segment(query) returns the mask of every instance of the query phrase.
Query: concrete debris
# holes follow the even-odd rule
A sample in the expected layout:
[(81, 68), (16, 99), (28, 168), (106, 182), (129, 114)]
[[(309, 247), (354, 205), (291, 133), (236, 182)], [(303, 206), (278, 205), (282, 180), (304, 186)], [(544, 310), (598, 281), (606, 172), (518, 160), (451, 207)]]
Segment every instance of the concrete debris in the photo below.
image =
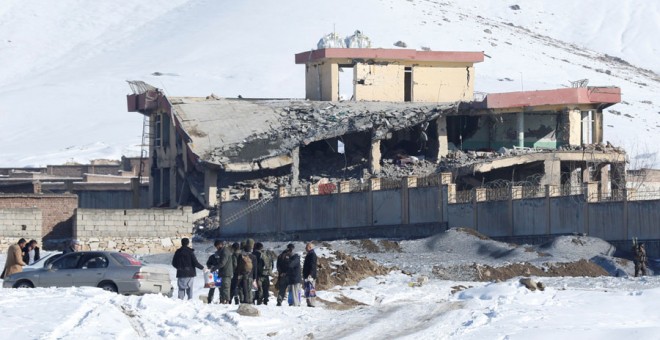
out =
[(432, 121), (440, 116), (455, 113), (458, 105), (454, 103), (431, 104), (425, 103), (358, 102), (322, 102), (300, 101), (273, 101), (260, 104), (275, 111), (279, 118), (277, 122), (267, 122), (271, 128), (264, 132), (251, 135), (241, 143), (225, 144), (213, 150), (208, 157), (211, 161), (224, 164), (239, 160), (243, 162), (247, 160), (256, 162), (260, 160), (248, 157), (252, 149), (268, 150), (268, 157), (287, 154), (297, 147), (307, 145), (313, 142), (345, 135), (350, 133), (371, 131), (373, 140), (385, 139), (391, 132), (405, 129), (427, 121)]

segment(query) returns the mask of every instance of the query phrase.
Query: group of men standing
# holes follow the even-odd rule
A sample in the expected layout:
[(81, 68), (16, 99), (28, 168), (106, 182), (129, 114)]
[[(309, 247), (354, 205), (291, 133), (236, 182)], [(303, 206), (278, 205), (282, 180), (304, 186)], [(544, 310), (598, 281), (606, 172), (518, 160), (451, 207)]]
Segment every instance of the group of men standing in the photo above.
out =
[[(253, 239), (248, 239), (240, 244), (236, 242), (230, 246), (223, 241), (217, 240), (213, 243), (216, 250), (208, 259), (205, 267), (197, 261), (193, 249), (189, 248), (190, 239), (184, 238), (181, 242), (182, 246), (175, 253), (171, 264), (177, 269), (178, 299), (192, 299), (192, 283), (195, 276), (195, 268), (216, 273), (215, 275), (220, 281), (220, 286), (209, 288), (207, 303), (213, 303), (216, 287), (219, 291), (219, 304), (242, 303), (267, 305), (269, 301), (270, 280), (273, 275), (274, 264), (275, 260), (271, 252), (265, 250), (263, 244), (259, 242), (255, 243)], [(300, 256), (294, 252), (294, 245), (290, 243), (277, 259), (277, 266), (278, 276), (277, 283), (278, 291), (277, 304), (279, 307), (289, 291), (292, 298), (288, 300), (290, 305), (299, 306), (301, 297), (301, 287), (303, 283), (303, 277), (312, 287), (317, 275), (317, 257), (312, 243), (307, 243), (306, 248), (306, 256), (301, 270)], [(314, 307), (314, 297), (306, 294), (307, 306)]]
[[(303, 279), (308, 284), (308, 288), (304, 290), (304, 293), (308, 307), (315, 307), (315, 294), (311, 291), (317, 278), (317, 256), (314, 250), (314, 244), (310, 242), (306, 244), (306, 254), (301, 272), (300, 263), (300, 256), (294, 252), (294, 244), (288, 244), (286, 249), (278, 256), (277, 264), (278, 278), (277, 282), (278, 288), (277, 306), (281, 306), (282, 302), (286, 299), (291, 306), (300, 306), (301, 300)], [(288, 299), (287, 290), (290, 297)]]
[(5, 266), (0, 276), (3, 280), (7, 276), (17, 273), (22, 272), (22, 267), (37, 261), (40, 259), (40, 250), (36, 240), (32, 240), (28, 242), (22, 237), (16, 244), (12, 245), (8, 248)]

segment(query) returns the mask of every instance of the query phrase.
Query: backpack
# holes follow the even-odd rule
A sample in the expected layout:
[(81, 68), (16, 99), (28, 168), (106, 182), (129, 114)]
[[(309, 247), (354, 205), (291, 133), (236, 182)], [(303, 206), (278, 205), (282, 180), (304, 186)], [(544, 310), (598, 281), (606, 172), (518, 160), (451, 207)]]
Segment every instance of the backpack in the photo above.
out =
[(247, 274), (251, 272), (252, 272), (253, 266), (252, 260), (249, 254), (247, 253), (243, 253), (239, 255), (237, 268), (239, 274)]
[(265, 252), (261, 252), (261, 266), (259, 274), (262, 276), (269, 276), (271, 275), (272, 265), (272, 260), (270, 256)]

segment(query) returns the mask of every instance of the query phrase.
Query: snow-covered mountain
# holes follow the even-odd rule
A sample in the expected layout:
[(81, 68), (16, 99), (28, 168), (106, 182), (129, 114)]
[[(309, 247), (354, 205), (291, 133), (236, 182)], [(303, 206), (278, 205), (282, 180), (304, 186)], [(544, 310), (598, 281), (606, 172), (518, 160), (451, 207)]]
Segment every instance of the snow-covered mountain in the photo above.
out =
[(243, 1), (232, 2), (183, 0), (99, 1), (61, 0), (57, 1), (5, 0), (0, 5), (0, 167), (58, 164), (68, 161), (85, 162), (98, 158), (119, 159), (122, 155), (137, 155), (144, 123), (140, 114), (127, 112), (125, 95), (131, 92), (125, 80), (143, 80), (173, 95), (242, 97), (304, 97), (304, 67), (294, 64), (294, 54), (314, 48), (320, 37), (334, 31), (345, 37), (358, 29), (369, 36), (374, 47), (391, 48), (399, 40), (416, 49), (484, 51), (488, 57), (476, 67), (476, 92), (496, 92), (556, 88), (570, 85), (570, 81), (587, 78), (590, 85), (612, 85), (621, 87), (624, 102), (605, 110), (605, 140), (629, 149), (632, 166), (660, 166), (660, 144), (653, 141), (660, 130), (660, 60), (656, 41), (660, 33), (660, 2), (643, 0), (555, 1), (529, 0), (524, 2), (498, 1), (414, 0), (310, 1), (292, 0), (283, 2)]

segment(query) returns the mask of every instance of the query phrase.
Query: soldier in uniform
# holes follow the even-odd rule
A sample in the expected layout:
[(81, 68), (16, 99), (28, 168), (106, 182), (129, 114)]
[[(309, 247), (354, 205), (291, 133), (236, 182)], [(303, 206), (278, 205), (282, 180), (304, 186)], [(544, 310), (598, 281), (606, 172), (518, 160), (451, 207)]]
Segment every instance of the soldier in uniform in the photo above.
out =
[(638, 243), (634, 248), (634, 263), (635, 271), (634, 276), (637, 278), (641, 271), (641, 275), (647, 275), (647, 271), (646, 267), (647, 257), (644, 245), (644, 243)]

